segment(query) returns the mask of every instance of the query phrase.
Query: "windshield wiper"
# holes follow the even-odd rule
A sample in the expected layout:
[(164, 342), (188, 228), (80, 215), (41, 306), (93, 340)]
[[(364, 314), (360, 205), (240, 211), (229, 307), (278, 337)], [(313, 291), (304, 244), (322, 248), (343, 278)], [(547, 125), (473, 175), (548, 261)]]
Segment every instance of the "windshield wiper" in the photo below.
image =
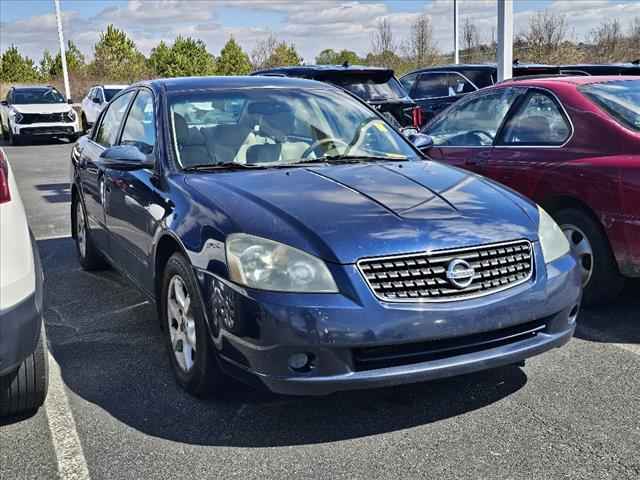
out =
[(224, 163), (210, 164), (202, 164), (192, 165), (187, 167), (183, 167), (182, 170), (187, 172), (192, 171), (222, 170), (231, 170), (250, 169), (254, 169), (265, 168), (265, 166), (255, 165), (242, 164), (234, 162), (222, 162)]
[(330, 163), (334, 164), (353, 163), (362, 163), (380, 161), (407, 161), (409, 157), (403, 156), (392, 157), (382, 156), (356, 155), (326, 155), (328, 156), (323, 156), (316, 159), (308, 159), (297, 163)]

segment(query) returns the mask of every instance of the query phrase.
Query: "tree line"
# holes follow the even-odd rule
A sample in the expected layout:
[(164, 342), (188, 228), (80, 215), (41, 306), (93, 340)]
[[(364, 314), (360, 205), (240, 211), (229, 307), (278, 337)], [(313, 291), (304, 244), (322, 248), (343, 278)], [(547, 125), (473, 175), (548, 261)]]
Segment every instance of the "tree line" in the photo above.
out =
[[(93, 47), (93, 58), (89, 63), (75, 43), (68, 40), (66, 48), (68, 69), (74, 83), (103, 82), (131, 82), (147, 78), (204, 75), (243, 75), (260, 68), (303, 64), (303, 60), (294, 44), (279, 40), (273, 33), (259, 43), (247, 54), (231, 36), (217, 56), (211, 54), (202, 40), (179, 36), (171, 44), (161, 41), (146, 58), (126, 32), (110, 24)], [(527, 28), (516, 36), (514, 43), (514, 57), (524, 61), (542, 63), (601, 63), (636, 60), (640, 55), (640, 17), (633, 18), (626, 27), (618, 19), (606, 19), (588, 35), (587, 42), (577, 42), (572, 38), (566, 17), (543, 10), (530, 18)], [(386, 19), (380, 20), (370, 38), (370, 52), (363, 57), (350, 50), (323, 49), (315, 59), (315, 64), (359, 64), (392, 68), (400, 75), (415, 68), (452, 61), (452, 54), (443, 54), (434, 39), (433, 28), (430, 16), (421, 15), (412, 23), (405, 38), (396, 40), (390, 21)], [(54, 55), (46, 49), (39, 63), (21, 54), (17, 46), (11, 45), (0, 56), (0, 83), (59, 82), (62, 72), (60, 52)], [(493, 31), (490, 38), (482, 38), (478, 27), (468, 18), (462, 22), (460, 60), (466, 63), (495, 61), (496, 44)]]

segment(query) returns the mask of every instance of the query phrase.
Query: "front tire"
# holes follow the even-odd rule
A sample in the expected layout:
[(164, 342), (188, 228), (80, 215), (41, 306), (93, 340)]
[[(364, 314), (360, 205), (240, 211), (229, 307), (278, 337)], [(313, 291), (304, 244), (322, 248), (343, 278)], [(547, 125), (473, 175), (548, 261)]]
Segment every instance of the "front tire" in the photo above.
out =
[(224, 375), (219, 367), (214, 348), (208, 337), (208, 331), (202, 305), (200, 291), (193, 273), (193, 268), (183, 255), (176, 253), (168, 261), (163, 274), (161, 305), (161, 313), (166, 344), (169, 354), (171, 364), (177, 381), (181, 387), (194, 396), (203, 397), (220, 392), (225, 380)]
[(41, 325), (40, 337), (34, 352), (24, 360), (18, 369), (5, 376), (0, 377), (0, 417), (9, 416), (34, 412), (44, 403), (48, 389), (48, 358), (44, 325)]
[(581, 210), (571, 208), (558, 211), (554, 216), (569, 241), (572, 251), (576, 257), (582, 274), (584, 291), (583, 296), (583, 305), (590, 306), (599, 305), (608, 303), (617, 297), (624, 286), (624, 279), (619, 272), (607, 238), (600, 224), (589, 215)]
[(105, 268), (105, 262), (102, 256), (93, 243), (88, 225), (83, 203), (78, 195), (74, 195), (74, 199), (72, 203), (72, 220), (73, 236), (75, 241), (78, 258), (82, 268), (87, 271), (99, 270)]
[(8, 135), (8, 140), (11, 146), (18, 146), (22, 144), (22, 136), (18, 134), (14, 134), (10, 127)]

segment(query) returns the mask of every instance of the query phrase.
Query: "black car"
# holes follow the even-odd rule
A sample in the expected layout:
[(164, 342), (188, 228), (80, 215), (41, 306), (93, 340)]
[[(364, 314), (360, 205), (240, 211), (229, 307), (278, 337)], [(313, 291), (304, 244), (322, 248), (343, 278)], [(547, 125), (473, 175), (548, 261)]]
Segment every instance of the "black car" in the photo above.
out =
[(594, 76), (627, 75), (640, 75), (640, 61), (637, 60), (629, 63), (607, 64), (588, 64), (566, 65), (560, 66), (560, 73), (570, 75)]
[[(409, 73), (400, 78), (400, 82), (409, 95), (422, 108), (423, 118), (429, 119), (467, 94), (482, 88), (490, 86), (497, 82), (497, 66), (493, 64), (454, 64), (420, 69)], [(557, 66), (538, 64), (523, 64), (516, 61), (513, 66), (513, 77), (536, 75), (552, 75), (559, 74), (561, 69)]]
[(399, 128), (418, 128), (422, 125), (421, 111), (416, 104), (407, 94), (394, 75), (394, 71), (390, 69), (364, 66), (352, 66), (346, 64), (342, 65), (319, 65), (279, 67), (257, 71), (251, 75), (260, 75), (294, 77), (309, 79), (329, 83), (344, 89), (358, 96), (384, 115), (386, 119)]

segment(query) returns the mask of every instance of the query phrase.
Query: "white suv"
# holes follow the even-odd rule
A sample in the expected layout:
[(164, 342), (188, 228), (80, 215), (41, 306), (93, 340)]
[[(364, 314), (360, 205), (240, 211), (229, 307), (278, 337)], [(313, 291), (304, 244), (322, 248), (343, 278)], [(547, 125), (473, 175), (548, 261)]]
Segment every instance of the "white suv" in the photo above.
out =
[(48, 358), (44, 326), (42, 321), (43, 295), (43, 276), (37, 247), (29, 229), (24, 209), (13, 174), (4, 152), (0, 149), (0, 349), (0, 417), (32, 412), (41, 406), (46, 397), (48, 382)]
[(82, 115), (81, 121), (82, 126), (85, 131), (89, 129), (94, 124), (102, 110), (115, 94), (128, 86), (126, 85), (97, 85), (92, 87), (83, 99), (81, 103)]
[(4, 139), (13, 144), (18, 144), (27, 139), (38, 136), (55, 137), (66, 137), (73, 142), (79, 136), (80, 130), (77, 116), (72, 107), (65, 99), (63, 95), (51, 86), (26, 86), (24, 87), (12, 87), (7, 94), (6, 99), (0, 102), (0, 126)]

